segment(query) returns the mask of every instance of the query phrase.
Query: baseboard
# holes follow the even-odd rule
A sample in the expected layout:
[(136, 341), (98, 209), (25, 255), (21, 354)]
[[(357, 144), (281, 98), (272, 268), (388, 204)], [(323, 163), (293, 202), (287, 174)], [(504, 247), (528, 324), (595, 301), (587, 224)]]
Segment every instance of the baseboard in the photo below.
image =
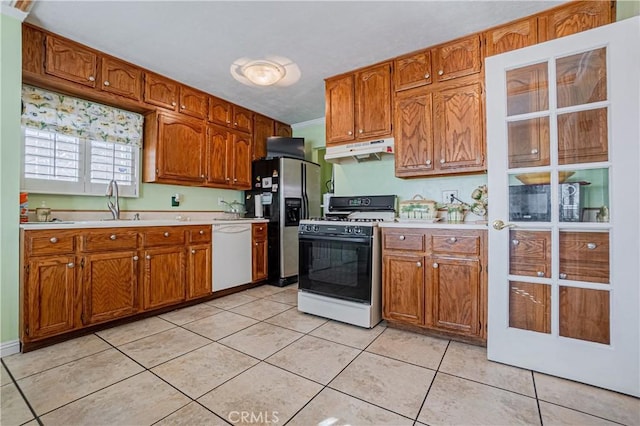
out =
[(20, 344), (19, 340), (13, 340), (15, 341), (11, 341), (0, 343), (0, 358), (10, 355), (15, 354), (20, 352)]

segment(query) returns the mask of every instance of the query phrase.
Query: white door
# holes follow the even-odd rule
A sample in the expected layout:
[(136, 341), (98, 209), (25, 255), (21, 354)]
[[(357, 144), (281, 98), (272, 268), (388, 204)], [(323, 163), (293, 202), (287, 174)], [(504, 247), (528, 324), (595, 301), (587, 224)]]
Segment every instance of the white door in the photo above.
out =
[(489, 218), (489, 286), (488, 359), (634, 395), (640, 397), (640, 266), (640, 174), (640, 17), (635, 17), (614, 24), (489, 58), (486, 62), (487, 132), (490, 199)]

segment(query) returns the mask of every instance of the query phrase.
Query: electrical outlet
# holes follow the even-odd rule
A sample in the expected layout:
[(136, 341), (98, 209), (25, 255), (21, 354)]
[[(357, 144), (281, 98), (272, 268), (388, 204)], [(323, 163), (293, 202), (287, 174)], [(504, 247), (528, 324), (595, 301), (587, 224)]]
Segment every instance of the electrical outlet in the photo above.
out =
[(442, 199), (443, 203), (450, 203), (455, 200), (451, 197), (458, 197), (458, 191), (456, 190), (446, 190), (442, 191)]

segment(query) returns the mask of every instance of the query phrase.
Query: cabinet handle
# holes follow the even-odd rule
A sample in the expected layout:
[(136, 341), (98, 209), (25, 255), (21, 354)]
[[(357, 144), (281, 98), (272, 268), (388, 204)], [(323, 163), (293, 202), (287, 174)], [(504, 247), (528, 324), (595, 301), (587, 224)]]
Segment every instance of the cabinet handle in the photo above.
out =
[(425, 79), (429, 79), (430, 78), (430, 74), (428, 73), (427, 72), (424, 76)]
[(234, 178), (233, 181), (236, 182), (237, 182), (237, 178)]
[(431, 165), (432, 161), (430, 160), (426, 160), (425, 163), (427, 165)]
[(263, 229), (263, 227), (259, 227), (259, 230), (262, 231)]
[(538, 149), (535, 149), (535, 148), (531, 150), (531, 154), (538, 154), (539, 150), (538, 152)]
[(422, 267), (422, 263), (419, 261), (417, 262), (416, 263), (417, 268), (418, 267)]
[(164, 232), (164, 237), (169, 237), (170, 233), (169, 235), (169, 232)]
[(113, 234), (109, 237), (111, 241), (112, 240), (116, 240), (117, 238), (118, 237), (114, 234)]
[(49, 241), (54, 244), (58, 242), (58, 238), (54, 237), (51, 237)]
[(348, 131), (347, 133), (349, 136), (353, 135), (353, 132), (352, 131)]
[(226, 120), (226, 123), (229, 124), (232, 122), (230, 120)]
[(133, 260), (136, 261), (140, 260), (139, 259), (139, 258), (136, 254), (134, 257), (133, 255)]
[(359, 129), (359, 133), (362, 134), (364, 133), (364, 130), (363, 129)]
[(174, 100), (173, 102), (172, 100), (171, 105), (175, 107), (177, 104)]
[(258, 246), (258, 243), (256, 242), (253, 244), (256, 246)]
[(200, 230), (199, 233), (200, 235), (204, 235), (205, 231), (204, 230)]
[(542, 271), (538, 271), (537, 274), (538, 277), (544, 277), (545, 275), (546, 274)]
[(108, 81), (104, 81), (104, 86), (110, 86), (110, 82)]
[(444, 72), (443, 70), (439, 70), (438, 73), (439, 76), (441, 76), (445, 73)]
[(151, 258), (151, 255), (147, 255), (144, 257), (148, 260), (152, 259)]
[(238, 123), (236, 122), (232, 123), (235, 125), (233, 126), (238, 126)]
[(567, 278), (567, 274), (565, 273), (560, 273), (559, 276), (560, 279), (565, 279)]
[(195, 248), (194, 250), (193, 248), (191, 251), (191, 254), (195, 254), (196, 252)]
[(94, 80), (95, 82), (95, 78), (94, 76), (90, 76), (89, 75), (88, 80), (93, 82)]
[(440, 159), (440, 164), (444, 164), (446, 162), (445, 159)]
[(181, 105), (181, 109), (186, 109), (186, 106), (185, 105)]
[(401, 240), (405, 240), (405, 236), (404, 235), (400, 235), (399, 238)]
[(596, 249), (597, 248), (597, 244), (593, 243), (588, 243), (587, 245), (587, 249), (592, 250)]
[(515, 246), (519, 245), (519, 240), (517, 239), (513, 239), (512, 242), (513, 245)]
[(439, 266), (440, 265), (436, 262), (434, 262), (432, 266), (433, 266), (434, 269), (437, 269)]
[(455, 243), (457, 240), (457, 238), (455, 237), (451, 237), (450, 239), (449, 237), (449, 242), (451, 243)]
[(225, 178), (226, 181), (230, 181), (230, 178), (228, 177)]
[(68, 268), (74, 268), (75, 264), (74, 266), (74, 262), (69, 262), (67, 265)]

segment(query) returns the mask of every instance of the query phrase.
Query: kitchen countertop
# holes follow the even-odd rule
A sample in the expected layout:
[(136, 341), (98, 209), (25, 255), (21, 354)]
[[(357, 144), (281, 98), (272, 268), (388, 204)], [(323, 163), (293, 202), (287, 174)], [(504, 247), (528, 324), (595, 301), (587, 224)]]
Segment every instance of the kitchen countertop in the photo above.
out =
[(210, 225), (258, 223), (268, 223), (268, 219), (257, 219), (248, 218), (244, 219), (219, 219), (175, 220), (160, 219), (144, 220), (100, 220), (78, 221), (40, 222), (20, 223), (20, 229), (29, 230), (64, 229), (98, 228), (129, 227), (171, 226)]
[(420, 228), (443, 229), (468, 229), (487, 230), (487, 223), (485, 222), (480, 223), (474, 222), (451, 223), (444, 221), (433, 222), (423, 221), (419, 221), (388, 222), (380, 222), (379, 226), (383, 228), (387, 227), (390, 228)]

